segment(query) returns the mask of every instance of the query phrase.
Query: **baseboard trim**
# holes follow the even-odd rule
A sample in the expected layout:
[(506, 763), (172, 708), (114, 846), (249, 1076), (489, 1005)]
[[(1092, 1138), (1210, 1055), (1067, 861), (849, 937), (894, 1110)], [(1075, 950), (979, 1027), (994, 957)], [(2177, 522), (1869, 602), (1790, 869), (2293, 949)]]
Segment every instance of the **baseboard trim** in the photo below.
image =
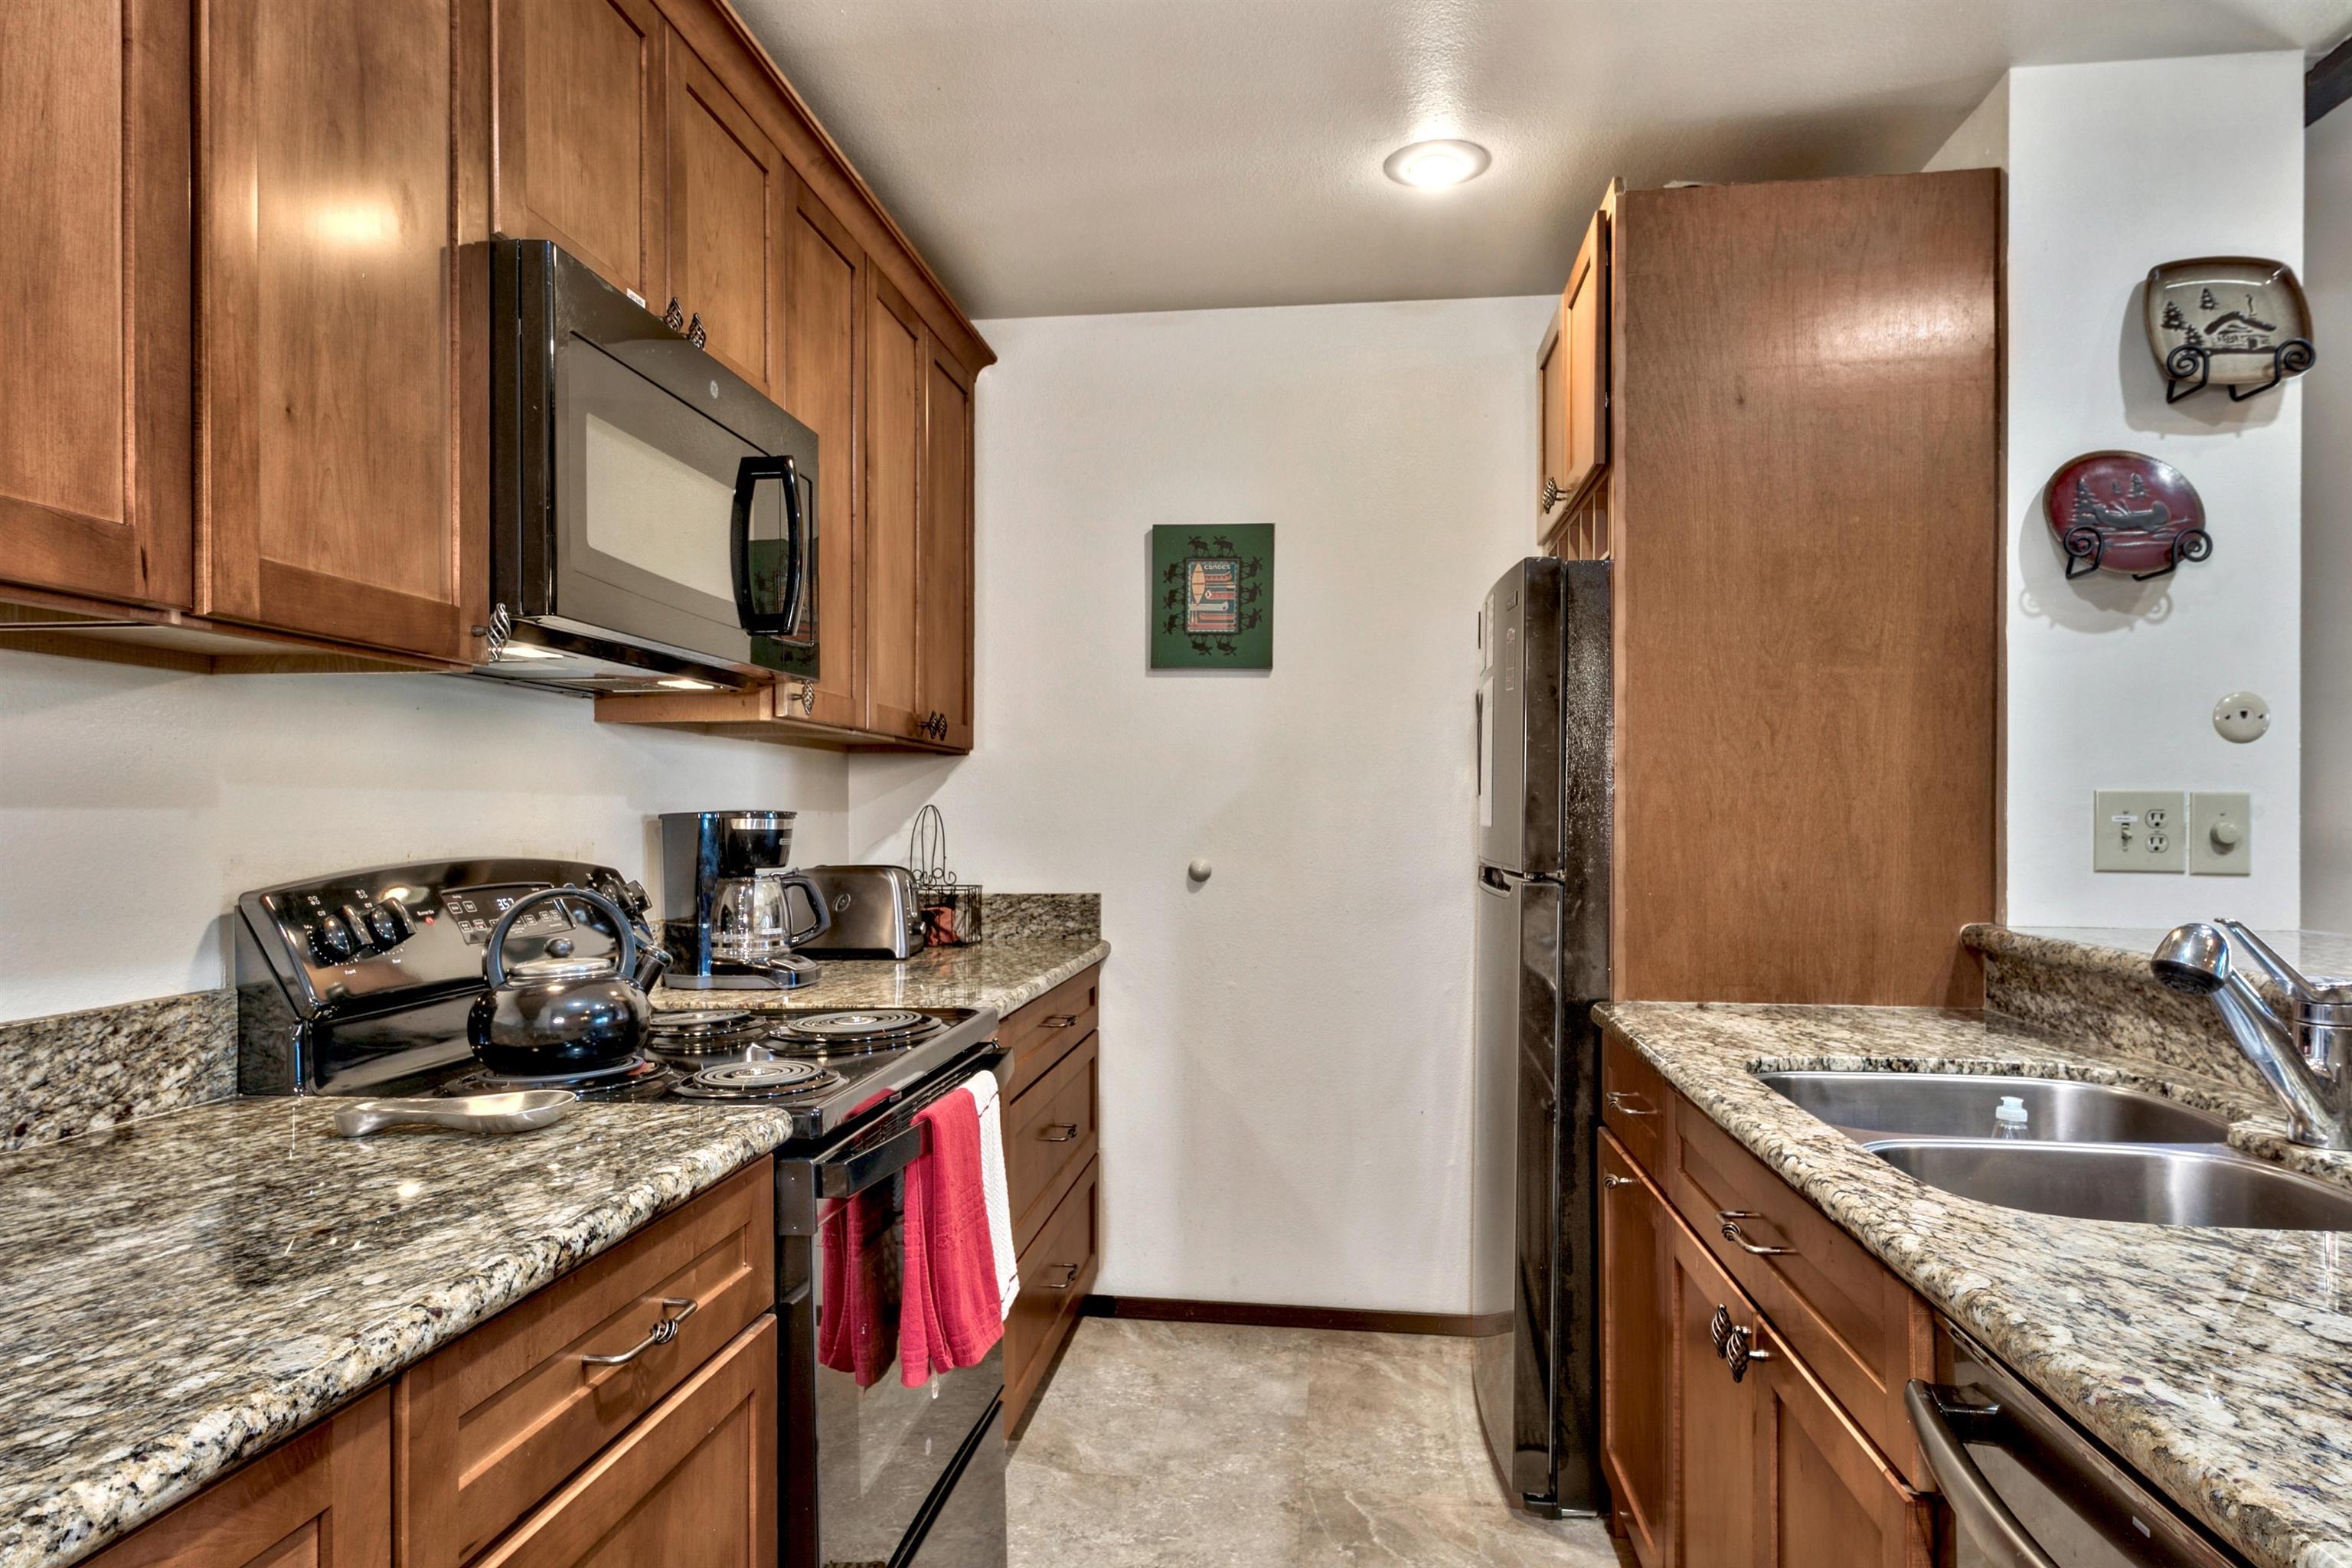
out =
[(1491, 1323), (1474, 1315), (1104, 1295), (1086, 1296), (1080, 1309), (1085, 1315), (1143, 1321), (1317, 1329), (1458, 1337), (1475, 1337), (1508, 1329), (1507, 1316), (1497, 1316)]

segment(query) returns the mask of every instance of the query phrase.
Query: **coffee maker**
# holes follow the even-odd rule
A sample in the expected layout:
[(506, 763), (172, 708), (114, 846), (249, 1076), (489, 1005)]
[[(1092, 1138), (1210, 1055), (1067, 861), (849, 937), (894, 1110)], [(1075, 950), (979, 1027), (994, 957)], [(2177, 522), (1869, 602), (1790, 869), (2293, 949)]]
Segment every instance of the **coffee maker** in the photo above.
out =
[[(794, 812), (739, 810), (661, 814), (663, 876), (664, 942), (675, 960), (664, 984), (682, 989), (792, 988), (814, 983), (819, 965), (790, 950), (829, 931), (831, 920), (824, 899), (807, 874), (790, 868)], [(794, 901), (806, 907), (807, 923), (795, 924)]]

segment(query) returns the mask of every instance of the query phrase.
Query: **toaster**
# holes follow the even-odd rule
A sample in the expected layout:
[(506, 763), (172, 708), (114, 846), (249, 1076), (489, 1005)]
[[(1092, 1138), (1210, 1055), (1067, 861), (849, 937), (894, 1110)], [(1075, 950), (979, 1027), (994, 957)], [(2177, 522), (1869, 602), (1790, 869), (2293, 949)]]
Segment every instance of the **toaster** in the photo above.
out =
[(895, 864), (808, 867), (805, 872), (831, 916), (831, 927), (818, 938), (794, 951), (808, 957), (872, 957), (905, 959), (924, 950), (924, 928), (912, 872)]

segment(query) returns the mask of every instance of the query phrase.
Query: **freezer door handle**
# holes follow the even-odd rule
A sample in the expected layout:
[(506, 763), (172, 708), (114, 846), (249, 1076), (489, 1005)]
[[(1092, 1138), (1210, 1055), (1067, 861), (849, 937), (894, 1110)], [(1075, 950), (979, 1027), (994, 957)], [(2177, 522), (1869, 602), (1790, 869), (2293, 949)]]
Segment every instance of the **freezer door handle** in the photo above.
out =
[(1491, 896), (1507, 899), (1512, 895), (1514, 879), (1511, 874), (1488, 866), (1482, 866), (1480, 869), (1479, 884), (1482, 890)]

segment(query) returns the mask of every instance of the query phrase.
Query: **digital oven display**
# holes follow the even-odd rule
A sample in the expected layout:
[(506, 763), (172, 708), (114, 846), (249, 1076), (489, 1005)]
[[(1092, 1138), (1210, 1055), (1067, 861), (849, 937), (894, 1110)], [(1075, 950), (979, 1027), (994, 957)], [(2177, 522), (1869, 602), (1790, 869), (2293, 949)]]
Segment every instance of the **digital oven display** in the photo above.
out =
[[(442, 894), (442, 909), (467, 942), (478, 945), (485, 943), (493, 926), (513, 904), (531, 893), (541, 890), (546, 884), (528, 883), (446, 889)], [(574, 923), (561, 900), (550, 900), (536, 906), (511, 928), (510, 936), (551, 936), (573, 928)]]

